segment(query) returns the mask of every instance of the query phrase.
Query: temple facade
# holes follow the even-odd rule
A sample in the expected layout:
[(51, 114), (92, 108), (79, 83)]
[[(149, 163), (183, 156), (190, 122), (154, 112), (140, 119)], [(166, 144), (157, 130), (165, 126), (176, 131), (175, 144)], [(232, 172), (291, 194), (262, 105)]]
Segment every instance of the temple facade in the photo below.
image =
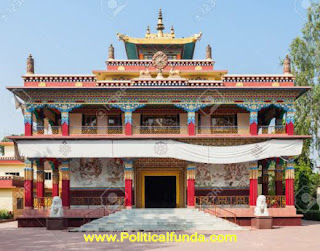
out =
[[(249, 225), (258, 194), (266, 195), (270, 214), (278, 220), (291, 225), (300, 223), (294, 204), (294, 159), (301, 153), (303, 141), (309, 135), (294, 135), (295, 100), (308, 91), (308, 87), (295, 86), (295, 77), (291, 74), (290, 57), (285, 57), (282, 74), (228, 74), (227, 70), (215, 70), (211, 46), (207, 46), (204, 59), (194, 59), (194, 50), (203, 33), (177, 39), (173, 26), (167, 34), (160, 11), (155, 34), (148, 26), (145, 37), (137, 38), (118, 33), (118, 37), (123, 43), (128, 59), (116, 59), (114, 47), (110, 45), (105, 69), (82, 75), (44, 74), (35, 74), (34, 61), (31, 54), (27, 60), (27, 74), (23, 76), (24, 86), (7, 87), (17, 98), (24, 115), (25, 135), (10, 137), (17, 147), (19, 158), (25, 161), (24, 185), (25, 189), (24, 214), (19, 224), (25, 227), (34, 215), (46, 217), (52, 196), (60, 196), (65, 210), (65, 218), (82, 218), (100, 207), (111, 208), (174, 208), (195, 207), (202, 208), (219, 207), (223, 216), (224, 209), (239, 219), (238, 224)], [(46, 164), (52, 168), (52, 194), (45, 194), (43, 171)], [(99, 216), (92, 214), (92, 218)]]

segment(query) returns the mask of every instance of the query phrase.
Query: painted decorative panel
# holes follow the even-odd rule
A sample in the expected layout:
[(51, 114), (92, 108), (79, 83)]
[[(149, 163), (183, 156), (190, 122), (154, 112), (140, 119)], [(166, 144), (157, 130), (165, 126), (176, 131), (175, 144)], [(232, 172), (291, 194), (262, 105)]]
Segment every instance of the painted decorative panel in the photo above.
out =
[(98, 187), (111, 188), (115, 188), (124, 187), (124, 165), (122, 160), (118, 159), (108, 159), (91, 158), (87, 159), (75, 159), (70, 162), (71, 172), (70, 179), (71, 187), (84, 187), (93, 188)]
[(221, 187), (221, 188), (226, 187), (249, 187), (249, 163), (243, 163), (219, 165), (215, 164), (207, 164), (197, 163), (197, 169), (195, 181), (196, 183), (196, 187), (200, 188)]

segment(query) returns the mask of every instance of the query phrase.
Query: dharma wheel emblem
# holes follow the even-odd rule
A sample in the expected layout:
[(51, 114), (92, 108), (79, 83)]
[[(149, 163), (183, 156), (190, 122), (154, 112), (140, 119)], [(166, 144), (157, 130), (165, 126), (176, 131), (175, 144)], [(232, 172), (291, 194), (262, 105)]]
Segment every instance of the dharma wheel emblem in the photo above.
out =
[(168, 59), (167, 55), (163, 52), (161, 51), (157, 51), (159, 52), (155, 53), (152, 59), (153, 66), (157, 69), (158, 69), (158, 73), (157, 78), (163, 78), (162, 74), (162, 70), (168, 65)]

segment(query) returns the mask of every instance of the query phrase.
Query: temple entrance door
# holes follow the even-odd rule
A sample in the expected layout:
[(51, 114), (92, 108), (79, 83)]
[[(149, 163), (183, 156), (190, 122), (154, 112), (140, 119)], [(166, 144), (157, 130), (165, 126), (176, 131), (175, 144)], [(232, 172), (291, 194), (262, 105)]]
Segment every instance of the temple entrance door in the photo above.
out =
[(145, 208), (176, 208), (176, 176), (145, 176)]

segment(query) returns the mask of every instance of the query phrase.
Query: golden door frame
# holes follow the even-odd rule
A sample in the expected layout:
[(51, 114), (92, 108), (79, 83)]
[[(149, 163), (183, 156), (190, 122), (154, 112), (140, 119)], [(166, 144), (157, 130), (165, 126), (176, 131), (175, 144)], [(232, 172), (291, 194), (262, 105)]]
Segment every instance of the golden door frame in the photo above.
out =
[(176, 208), (177, 208), (181, 207), (183, 203), (181, 200), (183, 193), (182, 186), (183, 188), (183, 183), (181, 170), (173, 169), (169, 169), (163, 170), (163, 168), (159, 169), (139, 170), (138, 176), (137, 187), (138, 188), (136, 197), (137, 199), (137, 206), (143, 208), (145, 208), (145, 176), (175, 176), (176, 178)]

